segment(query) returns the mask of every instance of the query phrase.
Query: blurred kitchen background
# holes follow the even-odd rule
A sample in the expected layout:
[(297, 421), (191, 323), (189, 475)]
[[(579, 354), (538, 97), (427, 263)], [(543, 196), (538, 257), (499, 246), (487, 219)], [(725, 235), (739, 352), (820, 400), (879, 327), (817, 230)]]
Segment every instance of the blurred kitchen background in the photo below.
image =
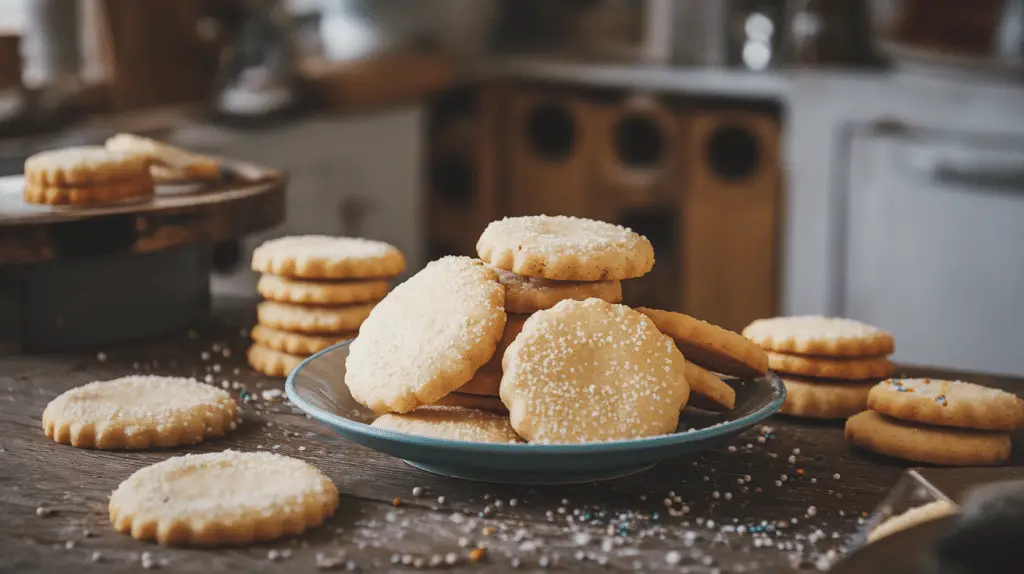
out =
[(20, 174), (25, 157), (48, 148), (101, 142), (117, 131), (135, 132), (197, 150), (283, 168), (290, 174), (286, 222), (272, 231), (214, 249), (214, 292), (254, 295), (255, 276), (247, 270), (250, 250), (266, 237), (303, 232), (361, 236), (391, 241), (406, 253), (413, 269), (442, 254), (474, 254), (475, 239), (488, 221), (507, 215), (547, 213), (593, 217), (629, 225), (652, 239), (659, 259), (652, 275), (630, 284), (629, 301), (680, 310), (737, 330), (758, 316), (818, 313), (858, 318), (895, 332), (900, 361), (1024, 375), (1019, 330), (1024, 316), (1024, 0), (417, 0), (0, 0), (0, 175)]

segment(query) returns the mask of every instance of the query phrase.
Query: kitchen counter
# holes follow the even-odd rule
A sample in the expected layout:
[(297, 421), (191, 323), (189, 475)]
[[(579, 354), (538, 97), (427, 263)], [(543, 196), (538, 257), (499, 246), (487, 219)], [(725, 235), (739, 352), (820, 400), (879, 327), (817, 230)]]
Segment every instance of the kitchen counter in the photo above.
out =
[[(654, 470), (615, 481), (566, 487), (524, 487), (466, 482), (427, 474), (397, 460), (342, 440), (277, 397), (284, 381), (256, 374), (245, 364), (246, 330), (254, 321), (254, 300), (220, 299), (211, 318), (188, 332), (155, 340), (76, 353), (0, 358), (0, 572), (138, 572), (144, 552), (166, 572), (313, 572), (319, 553), (323, 560), (345, 556), (336, 567), (371, 571), (413, 568), (454, 553), (458, 570), (506, 570), (518, 563), (526, 571), (545, 564), (553, 570), (583, 572), (604, 564), (608, 570), (720, 572), (745, 571), (770, 572), (823, 567), (840, 552), (868, 513), (878, 505), (908, 465), (851, 450), (843, 441), (841, 425), (800, 422), (777, 416), (718, 449), (659, 465)], [(112, 530), (107, 517), (108, 494), (136, 469), (184, 453), (265, 449), (312, 462), (333, 479), (342, 495), (338, 512), (324, 526), (296, 538), (238, 549), (214, 550), (172, 549), (136, 541)], [(40, 427), (41, 412), (51, 399), (73, 386), (134, 373), (189, 375), (228, 385), (243, 405), (244, 421), (238, 430), (200, 445), (148, 451), (116, 452), (77, 449), (47, 440)], [(958, 374), (978, 382), (1024, 388), (1023, 380)], [(468, 564), (468, 545), (479, 544), (488, 549), (484, 563)], [(907, 374), (951, 375), (933, 369), (907, 369)], [(38, 516), (39, 506), (53, 510), (49, 516)], [(411, 493), (416, 486), (424, 490), (419, 498)], [(272, 549), (280, 561), (269, 560)]]

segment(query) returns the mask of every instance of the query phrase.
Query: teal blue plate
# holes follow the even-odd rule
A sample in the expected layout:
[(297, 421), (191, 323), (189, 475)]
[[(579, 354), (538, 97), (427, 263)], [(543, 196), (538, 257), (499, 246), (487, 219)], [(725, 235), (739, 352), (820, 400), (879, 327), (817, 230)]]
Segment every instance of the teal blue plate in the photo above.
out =
[(370, 426), (375, 415), (352, 398), (344, 381), (348, 342), (343, 342), (309, 357), (292, 372), (286, 381), (286, 392), (292, 403), (313, 418), (329, 426), (342, 437), (380, 452), (400, 458), (410, 465), (435, 474), (476, 481), (519, 484), (566, 484), (611, 479), (641, 472), (660, 462), (714, 447), (779, 411), (787, 393), (780, 379), (773, 374), (757, 379), (728, 381), (737, 391), (736, 407), (729, 413), (714, 413), (688, 408), (684, 410), (676, 433), (649, 438), (582, 444), (499, 444), (463, 442), (411, 435)]

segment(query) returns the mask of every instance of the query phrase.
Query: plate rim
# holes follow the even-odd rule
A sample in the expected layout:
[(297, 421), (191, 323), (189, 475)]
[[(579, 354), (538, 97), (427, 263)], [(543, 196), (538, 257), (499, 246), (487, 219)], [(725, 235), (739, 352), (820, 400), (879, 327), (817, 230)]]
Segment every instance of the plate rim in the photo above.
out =
[(776, 390), (773, 400), (748, 415), (709, 427), (685, 432), (675, 432), (670, 434), (612, 441), (601, 441), (585, 443), (548, 444), (538, 443), (484, 443), (436, 438), (395, 431), (372, 426), (327, 411), (312, 404), (300, 396), (295, 387), (295, 378), (308, 364), (327, 354), (349, 345), (355, 339), (351, 339), (330, 346), (304, 359), (287, 377), (285, 384), (286, 394), (291, 402), (307, 415), (322, 423), (376, 439), (401, 442), (427, 448), (457, 449), (484, 453), (499, 450), (507, 453), (528, 454), (607, 454), (670, 447), (702, 440), (722, 437), (751, 426), (779, 412), (786, 398), (786, 388), (780, 377), (771, 370), (766, 376)]

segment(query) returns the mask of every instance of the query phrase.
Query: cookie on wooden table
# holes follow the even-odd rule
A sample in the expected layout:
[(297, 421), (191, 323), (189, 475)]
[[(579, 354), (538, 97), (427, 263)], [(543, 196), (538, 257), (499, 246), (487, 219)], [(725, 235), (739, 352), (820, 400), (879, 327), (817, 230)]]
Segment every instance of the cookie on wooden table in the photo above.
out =
[(1024, 428), (1024, 400), (1009, 392), (966, 382), (924, 378), (920, 379), (892, 379), (881, 382), (871, 390), (867, 404), (870, 409), (898, 419), (928, 424), (986, 430), (1013, 431)]
[(208, 437), (220, 435), (235, 427), (239, 415), (236, 403), (226, 391), (186, 378), (135, 375), (107, 381), (95, 382), (66, 391), (48, 404), (42, 415), (43, 432), (57, 442), (79, 447), (106, 449), (137, 449), (153, 447), (167, 447), (201, 442)]
[(132, 200), (139, 200), (151, 198), (154, 194), (154, 182), (147, 176), (142, 178), (80, 186), (45, 186), (37, 184), (26, 184), (23, 191), (24, 202), (37, 204), (78, 206), (111, 204)]
[(893, 353), (895, 344), (892, 334), (875, 327), (851, 319), (816, 316), (783, 316), (754, 321), (743, 330), (742, 334), (767, 350), (794, 355), (817, 355), (833, 357), (877, 357)]
[(868, 395), (875, 383), (871, 382), (864, 383), (856, 382), (801, 379), (787, 375), (782, 379), (787, 391), (785, 402), (780, 413), (796, 417), (819, 419), (846, 419), (867, 409)]
[(533, 314), (504, 355), (500, 397), (509, 410), (512, 426), (528, 442), (551, 443), (578, 443), (627, 439), (660, 435), (676, 430), (680, 411), (689, 399), (689, 388), (685, 376), (685, 359), (670, 338), (663, 335), (647, 317), (627, 307), (596, 299), (582, 301), (564, 300), (550, 309)]
[(80, 188), (116, 182), (148, 180), (152, 182), (148, 166), (148, 159), (142, 154), (110, 150), (100, 146), (67, 147), (66, 148), (42, 152), (29, 157), (25, 162), (24, 173), (26, 185), (41, 188), (68, 187)]
[(377, 302), (335, 306), (314, 306), (298, 305), (273, 301), (262, 301), (257, 306), (257, 315), (259, 323), (278, 330), (309, 334), (339, 334), (358, 330), (374, 308)]
[(744, 378), (764, 376), (768, 371), (768, 360), (763, 349), (739, 334), (681, 313), (637, 307), (637, 311), (649, 317), (661, 332), (671, 337), (688, 361), (717, 373)]
[(465, 257), (446, 257), (429, 264), (410, 279), (394, 288), (373, 310), (360, 328), (359, 336), (352, 342), (346, 362), (345, 380), (354, 399), (377, 413), (410, 411), (419, 406), (433, 403), (465, 384), (494, 354), (505, 327), (504, 288), (498, 283), (496, 273), (478, 260)]
[(132, 134), (120, 133), (108, 139), (105, 143), (105, 149), (145, 156), (149, 161), (152, 175), (158, 182), (203, 181), (216, 181), (222, 178), (221, 164), (217, 159), (185, 150), (165, 143)]
[(391, 287), (387, 280), (348, 280), (322, 281), (293, 279), (274, 275), (263, 274), (257, 284), (257, 290), (265, 299), (286, 303), (314, 305), (337, 305), (369, 302), (379, 300), (385, 296)]
[(700, 407), (711, 406), (711, 410), (731, 410), (735, 407), (736, 393), (734, 389), (715, 374), (687, 360), (686, 365), (686, 378), (691, 390), (690, 403)]
[(491, 266), (526, 276), (569, 281), (595, 281), (618, 280), (640, 277), (650, 271), (654, 263), (654, 251), (650, 242), (644, 237), (626, 228), (605, 222), (573, 217), (540, 215), (507, 218), (489, 223), (477, 242), (477, 254)]
[(583, 282), (579, 281), (561, 281), (525, 276), (501, 269), (496, 269), (499, 280), (506, 289), (506, 301), (505, 305), (507, 313), (528, 314), (541, 310), (549, 309), (562, 300), (569, 299), (581, 301), (590, 298), (602, 299), (612, 303), (620, 303), (623, 299), (621, 282), (616, 280)]
[(916, 462), (950, 466), (982, 466), (999, 464), (1009, 459), (1012, 449), (1010, 434), (987, 431), (971, 430), (909, 423), (888, 417), (876, 412), (868, 410), (847, 419), (845, 430), (846, 441), (854, 445), (881, 454)]
[(806, 377), (859, 381), (870, 379), (881, 379), (891, 376), (895, 370), (895, 366), (885, 357), (843, 358), (791, 355), (771, 351), (767, 351), (768, 363), (770, 368), (776, 372)]
[(338, 343), (355, 338), (358, 333), (354, 331), (336, 335), (326, 336), (312, 335), (283, 331), (259, 324), (255, 324), (249, 333), (253, 341), (273, 350), (297, 356), (307, 356), (318, 352)]
[(247, 359), (250, 366), (258, 372), (273, 377), (286, 377), (305, 360), (306, 356), (287, 353), (272, 349), (261, 344), (255, 343), (247, 350)]
[(313, 466), (300, 460), (266, 452), (238, 452), (229, 450), (217, 453), (177, 456), (138, 470), (118, 486), (110, 496), (109, 517), (114, 529), (140, 540), (156, 541), (162, 544), (186, 544), (200, 546), (238, 545), (296, 535), (320, 524), (333, 514), (338, 504), (338, 492), (332, 481)]
[(388, 413), (373, 421), (372, 426), (404, 433), (457, 441), (495, 443), (515, 443), (522, 442), (509, 423), (509, 417), (488, 411), (456, 406), (424, 406), (403, 414)]
[(405, 259), (400, 251), (387, 243), (359, 238), (315, 235), (284, 237), (267, 241), (254, 250), (252, 258), (252, 270), (279, 276), (312, 279), (356, 279), (393, 277), (402, 273), (405, 268)]

